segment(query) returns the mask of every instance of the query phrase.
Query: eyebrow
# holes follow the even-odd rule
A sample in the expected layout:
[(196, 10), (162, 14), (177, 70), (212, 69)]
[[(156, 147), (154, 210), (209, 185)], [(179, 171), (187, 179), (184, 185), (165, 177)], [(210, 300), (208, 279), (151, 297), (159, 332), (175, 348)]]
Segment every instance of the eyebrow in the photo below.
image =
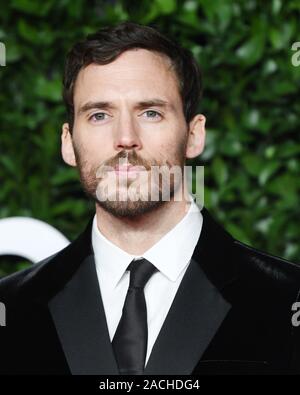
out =
[[(115, 109), (116, 107), (112, 102), (104, 101), (89, 101), (81, 106), (78, 111), (78, 115), (81, 115), (92, 109), (100, 109), (104, 110)], [(170, 103), (164, 100), (156, 98), (151, 99), (138, 102), (134, 107), (135, 107), (135, 109), (141, 110), (149, 107), (153, 107), (168, 108), (172, 110), (174, 109), (174, 106)]]

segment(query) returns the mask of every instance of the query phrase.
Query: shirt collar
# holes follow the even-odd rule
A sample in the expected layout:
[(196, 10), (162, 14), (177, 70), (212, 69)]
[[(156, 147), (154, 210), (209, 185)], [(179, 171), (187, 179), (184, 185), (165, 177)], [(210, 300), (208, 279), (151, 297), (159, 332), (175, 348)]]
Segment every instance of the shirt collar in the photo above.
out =
[[(201, 233), (203, 219), (199, 208), (190, 195), (191, 204), (188, 211), (180, 221), (154, 245), (143, 254), (143, 257), (148, 260), (164, 275), (170, 280), (175, 282), (190, 260)], [(132, 260), (140, 258), (140, 256), (132, 255), (123, 250), (111, 242), (98, 230), (96, 213), (93, 220), (92, 233), (92, 242), (97, 270), (101, 270), (101, 275), (108, 279), (112, 288), (115, 288)]]

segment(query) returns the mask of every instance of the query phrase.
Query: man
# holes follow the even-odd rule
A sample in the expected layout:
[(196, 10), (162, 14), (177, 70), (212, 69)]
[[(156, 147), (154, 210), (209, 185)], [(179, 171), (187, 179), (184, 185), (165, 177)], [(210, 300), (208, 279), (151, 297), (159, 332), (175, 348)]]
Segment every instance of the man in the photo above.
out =
[[(292, 306), (298, 299), (300, 271), (298, 266), (250, 247), (236, 240), (219, 225), (204, 207), (198, 207), (187, 191), (186, 178), (170, 172), (169, 184), (163, 176), (169, 170), (183, 170), (186, 159), (198, 157), (205, 147), (205, 116), (196, 112), (201, 90), (200, 70), (190, 53), (151, 28), (131, 23), (124, 23), (115, 27), (105, 28), (74, 46), (68, 55), (64, 79), (64, 98), (68, 112), (68, 122), (62, 127), (62, 156), (67, 164), (78, 168), (83, 187), (87, 195), (95, 201), (96, 212), (83, 233), (65, 249), (30, 268), (2, 279), (0, 283), (0, 300), (6, 304), (7, 323), (1, 332), (1, 372), (16, 374), (189, 374), (278, 374), (299, 372), (296, 327), (292, 325)], [(154, 175), (156, 168), (164, 169), (157, 179)]]

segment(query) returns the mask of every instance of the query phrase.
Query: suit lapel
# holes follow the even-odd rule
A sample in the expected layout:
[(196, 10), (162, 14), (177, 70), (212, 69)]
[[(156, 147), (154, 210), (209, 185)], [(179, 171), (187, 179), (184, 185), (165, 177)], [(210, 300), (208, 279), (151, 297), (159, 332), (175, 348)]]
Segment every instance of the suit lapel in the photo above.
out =
[(53, 298), (49, 303), (49, 308), (54, 322), (67, 360), (72, 374), (91, 375), (112, 375), (119, 374), (111, 345), (100, 291), (95, 266), (93, 255), (89, 255), (84, 260), (77, 271), (64, 289)]
[(189, 266), (184, 276), (162, 328), (154, 345), (148, 362), (145, 369), (145, 374), (191, 374), (193, 370), (201, 358), (231, 308), (231, 304), (224, 296), (223, 290), (236, 278), (236, 269), (230, 259), (232, 241), (232, 237), (217, 224), (204, 207), (202, 211), (203, 219), (203, 226), (200, 237), (194, 252)]
[(206, 277), (200, 266), (196, 261), (192, 260), (182, 281), (166, 319), (154, 346), (145, 370), (145, 374), (153, 375), (160, 374), (170, 375), (191, 374), (195, 366), (203, 354), (214, 335), (227, 314), (231, 306), (224, 300), (222, 296)]

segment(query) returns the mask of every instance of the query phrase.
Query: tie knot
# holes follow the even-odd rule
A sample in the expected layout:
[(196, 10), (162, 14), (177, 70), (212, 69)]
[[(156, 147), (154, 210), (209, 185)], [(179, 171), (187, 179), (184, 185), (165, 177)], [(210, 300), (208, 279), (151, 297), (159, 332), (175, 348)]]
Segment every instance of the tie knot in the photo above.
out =
[(153, 264), (144, 258), (143, 259), (137, 260), (133, 260), (130, 264), (128, 268), (130, 271), (130, 281), (129, 288), (144, 288), (147, 282), (157, 269), (156, 268)]

